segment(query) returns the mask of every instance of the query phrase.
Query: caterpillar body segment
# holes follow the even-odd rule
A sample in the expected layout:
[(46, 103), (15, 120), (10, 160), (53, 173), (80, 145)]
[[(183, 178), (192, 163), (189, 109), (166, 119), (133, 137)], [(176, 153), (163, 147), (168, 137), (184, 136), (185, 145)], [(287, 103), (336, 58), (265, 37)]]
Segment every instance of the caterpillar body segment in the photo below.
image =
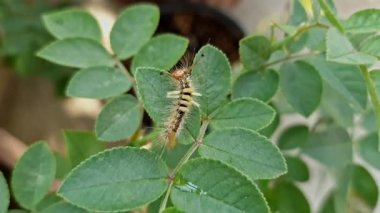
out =
[(173, 104), (170, 115), (165, 125), (166, 128), (164, 132), (164, 139), (166, 142), (166, 147), (171, 148), (175, 147), (177, 138), (185, 122), (187, 114), (189, 113), (193, 105), (199, 108), (199, 105), (194, 99), (195, 96), (201, 96), (201, 94), (196, 92), (192, 86), (190, 77), (191, 75), (191, 68), (187, 67), (183, 68), (177, 69), (171, 72), (170, 75), (177, 83), (177, 90), (167, 92), (167, 98), (174, 99)]

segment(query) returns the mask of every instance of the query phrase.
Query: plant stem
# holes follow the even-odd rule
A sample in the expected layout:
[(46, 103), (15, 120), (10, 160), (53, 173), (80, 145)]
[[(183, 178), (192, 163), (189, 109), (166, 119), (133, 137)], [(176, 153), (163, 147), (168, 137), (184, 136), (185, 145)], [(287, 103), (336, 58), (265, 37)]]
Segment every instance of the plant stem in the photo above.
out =
[[(316, 23), (312, 24), (308, 24), (302, 25), (300, 28), (299, 27), (295, 33), (289, 36), (288, 36), (282, 40), (273, 44), (272, 47), (272, 51), (274, 51), (280, 49), (285, 46), (291, 42), (299, 36), (311, 29), (316, 28), (322, 28), (326, 29), (330, 28), (328, 26), (321, 23)], [(277, 26), (281, 29), (278, 25)]]
[(115, 58), (114, 60), (115, 60), (117, 68), (119, 68), (126, 76), (129, 81), (131, 81), (134, 93), (137, 95), (137, 90), (134, 78), (133, 77), (128, 71), (125, 67), (119, 60)]
[(193, 144), (186, 153), (181, 159), (177, 165), (173, 170), (169, 176), (169, 186), (164, 198), (161, 203), (159, 210), (159, 213), (161, 213), (165, 210), (170, 193), (173, 186), (175, 177), (180, 168), (188, 161), (193, 154), (199, 147), (202, 144), (204, 136), (206, 132), (209, 122), (208, 120), (204, 120), (200, 129), (199, 135), (198, 136)]
[(277, 64), (291, 60), (297, 59), (304, 58), (317, 55), (321, 53), (319, 52), (311, 52), (302, 54), (294, 55), (290, 55), (280, 59), (267, 63), (261, 66), (260, 69), (266, 68)]
[(380, 151), (380, 102), (378, 94), (372, 79), (370, 76), (370, 74), (368, 71), (366, 66), (362, 65), (361, 64), (360, 68), (363, 76), (366, 82), (367, 88), (368, 88), (372, 103), (375, 114), (378, 130), (378, 139), (379, 143), (378, 145)]

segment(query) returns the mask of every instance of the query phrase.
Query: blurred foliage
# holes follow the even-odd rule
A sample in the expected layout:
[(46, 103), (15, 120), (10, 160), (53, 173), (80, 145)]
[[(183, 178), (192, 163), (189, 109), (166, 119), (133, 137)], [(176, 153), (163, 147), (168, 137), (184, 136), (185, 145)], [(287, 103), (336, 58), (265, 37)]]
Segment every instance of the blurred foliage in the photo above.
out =
[(72, 72), (70, 69), (43, 60), (35, 56), (35, 54), (40, 48), (53, 40), (53, 38), (47, 31), (43, 25), (41, 17), (43, 13), (61, 8), (65, 6), (72, 5), (74, 1), (68, 0), (2, 0), (0, 3), (0, 56), (5, 64), (11, 67), (21, 76), (27, 76), (36, 75), (45, 77), (54, 81), (58, 94), (62, 94), (67, 81)]

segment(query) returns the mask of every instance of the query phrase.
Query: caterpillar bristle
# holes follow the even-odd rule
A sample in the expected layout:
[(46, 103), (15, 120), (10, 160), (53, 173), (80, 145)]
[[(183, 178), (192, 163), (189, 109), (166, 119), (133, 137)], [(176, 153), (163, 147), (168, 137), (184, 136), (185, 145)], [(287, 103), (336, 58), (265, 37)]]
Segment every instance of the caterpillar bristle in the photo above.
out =
[(177, 89), (172, 91), (167, 92), (166, 97), (174, 100), (170, 110), (170, 114), (165, 125), (165, 129), (163, 137), (164, 138), (166, 147), (170, 149), (171, 148), (175, 147), (178, 135), (179, 135), (184, 124), (188, 113), (189, 113), (193, 105), (199, 108), (199, 105), (194, 99), (195, 96), (201, 96), (201, 94), (196, 92), (195, 91), (191, 83), (191, 75), (192, 67), (190, 58), (184, 56), (184, 60), (182, 60), (181, 64), (182, 66), (173, 70), (168, 73), (176, 83)]

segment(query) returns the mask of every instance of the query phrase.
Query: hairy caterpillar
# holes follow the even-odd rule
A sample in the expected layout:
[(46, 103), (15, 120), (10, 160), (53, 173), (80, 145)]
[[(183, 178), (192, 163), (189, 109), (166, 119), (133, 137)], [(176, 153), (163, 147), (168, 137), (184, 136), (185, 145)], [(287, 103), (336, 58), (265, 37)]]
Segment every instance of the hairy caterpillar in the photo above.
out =
[(190, 110), (193, 105), (199, 107), (199, 104), (194, 100), (194, 96), (201, 96), (201, 94), (196, 92), (191, 83), (191, 76), (192, 66), (185, 65), (180, 68), (176, 69), (170, 72), (170, 76), (175, 80), (177, 86), (177, 90), (167, 92), (167, 98), (174, 99), (172, 108), (169, 116), (165, 124), (165, 129), (163, 133), (163, 138), (165, 141), (167, 148), (171, 148), (175, 147), (176, 143), (176, 139), (180, 132), (184, 124), (186, 117)]

